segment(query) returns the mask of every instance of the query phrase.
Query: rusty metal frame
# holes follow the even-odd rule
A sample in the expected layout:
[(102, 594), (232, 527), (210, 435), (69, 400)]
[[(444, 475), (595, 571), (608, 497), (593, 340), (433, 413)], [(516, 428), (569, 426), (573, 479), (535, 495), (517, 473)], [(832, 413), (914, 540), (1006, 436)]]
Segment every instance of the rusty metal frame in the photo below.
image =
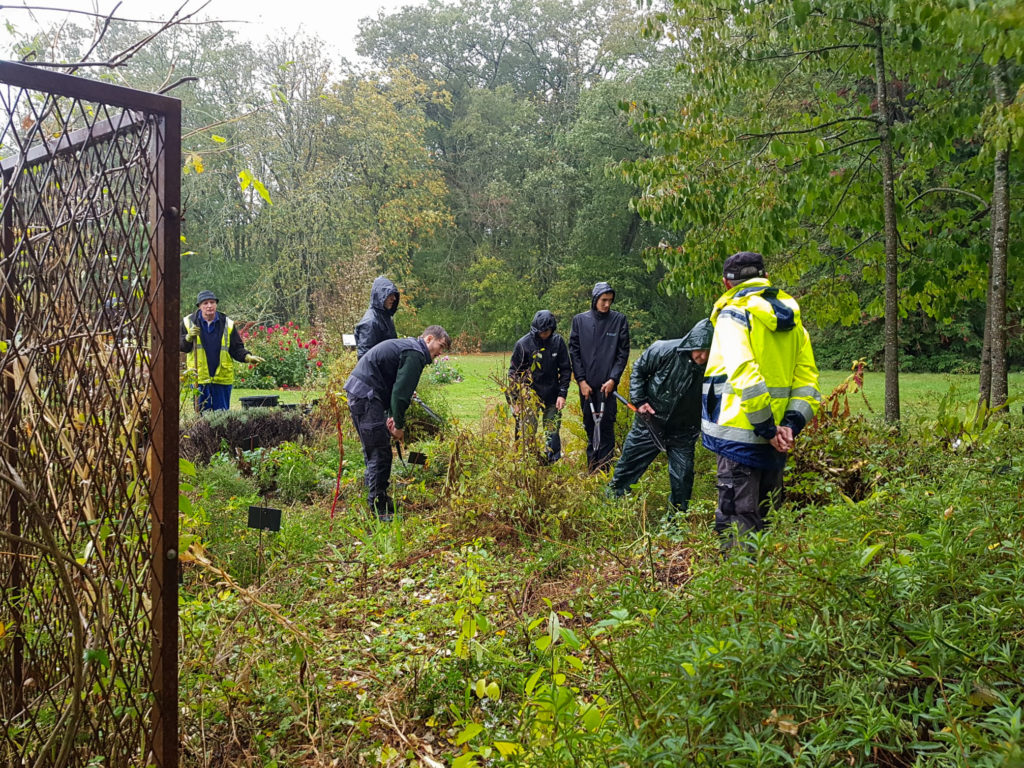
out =
[[(82, 129), (69, 131), (50, 141), (40, 141), (25, 151), (0, 162), (4, 260), (8, 262), (16, 246), (12, 220), (18, 175), (27, 169), (53, 162), (59, 157), (74, 156), (84, 145), (107, 141), (148, 121), (152, 129), (149, 151), (157, 174), (149, 182), (149, 278), (145, 294), (152, 331), (148, 357), (149, 443), (145, 458), (149, 496), (150, 544), (149, 572), (152, 706), (147, 743), (136, 764), (177, 768), (179, 747), (177, 650), (178, 646), (177, 578), (178, 568), (178, 341), (180, 274), (180, 236), (181, 102), (177, 99), (0, 60), (0, 87), (22, 89), (121, 109), (120, 114)], [(22, 569), (18, 538), (22, 531), (16, 490), (9, 507), (8, 527), (13, 555), (9, 587), (14, 595), (21, 589)], [(4, 457), (12, 469), (18, 465), (19, 424), (0, 425), (0, 438), (5, 441)], [(0, 323), (8, 340), (18, 320), (15, 303), (5, 286), (12, 284), (4, 280)], [(15, 680), (25, 680), (23, 652), (17, 632), (13, 637), (11, 667)], [(11, 376), (4, 376), (3, 395), (9, 402), (18, 396)], [(18, 705), (24, 704), (19, 690), (14, 695)]]

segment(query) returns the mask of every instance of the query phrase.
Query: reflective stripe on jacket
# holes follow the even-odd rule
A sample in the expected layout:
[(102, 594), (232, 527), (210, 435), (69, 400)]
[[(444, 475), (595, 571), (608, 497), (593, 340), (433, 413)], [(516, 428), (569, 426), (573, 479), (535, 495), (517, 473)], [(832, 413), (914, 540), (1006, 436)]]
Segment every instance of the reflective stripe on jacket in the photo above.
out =
[(772, 286), (766, 278), (755, 278), (734, 286), (716, 302), (710, 318), (715, 328), (704, 379), (702, 418), (703, 444), (711, 450), (747, 466), (766, 468), (776, 466), (783, 457), (769, 443), (779, 425), (791, 427), (796, 435), (813, 417), (822, 398), (818, 389), (818, 374), (809, 337), (802, 324), (799, 305), (791, 296)]
[[(234, 384), (234, 362), (229, 353), (231, 335), (235, 324), (232, 319), (226, 316), (221, 341), (219, 356), (219, 364), (214, 375), (210, 376), (206, 352), (201, 341), (201, 337), (196, 339), (193, 345), (193, 350), (187, 354), (188, 367), (197, 371), (199, 384)], [(196, 325), (193, 316), (189, 315), (184, 318), (184, 323), (187, 331)]]

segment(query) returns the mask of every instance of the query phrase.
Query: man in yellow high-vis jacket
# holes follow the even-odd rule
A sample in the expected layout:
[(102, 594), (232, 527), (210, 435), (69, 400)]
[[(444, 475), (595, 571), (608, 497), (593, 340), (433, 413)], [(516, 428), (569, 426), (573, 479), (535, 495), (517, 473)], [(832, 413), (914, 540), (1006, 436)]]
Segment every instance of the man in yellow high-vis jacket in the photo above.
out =
[(197, 371), (199, 395), (198, 410), (228, 410), (234, 379), (234, 361), (252, 363), (263, 363), (263, 358), (250, 354), (246, 349), (232, 319), (217, 311), (218, 299), (212, 291), (204, 290), (197, 295), (197, 311), (183, 318), (180, 329), (180, 350), (186, 353), (187, 368)]
[(769, 283), (761, 254), (747, 251), (728, 257), (723, 268), (725, 292), (715, 304), (710, 318), (715, 327), (703, 383), (702, 444), (718, 455), (718, 503), (715, 526), (726, 550), (734, 545), (733, 526), (742, 534), (764, 528), (768, 510), (782, 501), (784, 464), (795, 443), (795, 438), (816, 413), (821, 397), (818, 387), (818, 374), (809, 337), (803, 326), (797, 301)]

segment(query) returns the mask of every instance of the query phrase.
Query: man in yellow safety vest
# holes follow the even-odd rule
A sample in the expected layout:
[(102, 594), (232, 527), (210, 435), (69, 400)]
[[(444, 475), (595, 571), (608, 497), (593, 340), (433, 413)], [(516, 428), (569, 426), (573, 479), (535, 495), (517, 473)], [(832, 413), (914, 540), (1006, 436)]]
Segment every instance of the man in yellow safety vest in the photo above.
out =
[(232, 319), (217, 310), (218, 300), (213, 292), (205, 290), (198, 294), (195, 312), (183, 318), (180, 329), (180, 349), (187, 354), (187, 367), (197, 372), (199, 393), (198, 410), (228, 410), (234, 378), (234, 361), (249, 363), (262, 363), (263, 358), (250, 354), (246, 349)]
[(715, 327), (703, 382), (702, 439), (704, 446), (717, 454), (717, 476), (719, 496), (715, 527), (723, 539), (724, 551), (734, 546), (733, 527), (741, 534), (764, 529), (766, 515), (773, 505), (781, 504), (784, 466), (798, 434), (816, 413), (821, 397), (818, 387), (818, 374), (808, 333), (804, 329), (798, 304), (790, 295), (770, 285), (760, 253), (746, 251), (734, 254), (725, 261), (723, 282), (727, 290), (715, 304), (710, 318)]

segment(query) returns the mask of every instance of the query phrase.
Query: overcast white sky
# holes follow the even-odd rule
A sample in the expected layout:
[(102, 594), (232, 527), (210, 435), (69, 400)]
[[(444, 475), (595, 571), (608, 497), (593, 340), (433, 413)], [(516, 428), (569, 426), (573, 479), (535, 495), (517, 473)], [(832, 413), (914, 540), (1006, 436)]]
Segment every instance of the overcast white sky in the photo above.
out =
[[(238, 22), (230, 26), (247, 39), (258, 41), (283, 29), (295, 31), (301, 27), (331, 43), (342, 56), (355, 60), (355, 37), (358, 31), (358, 20), (367, 16), (376, 16), (379, 10), (391, 11), (406, 6), (423, 4), (424, 0), (211, 0), (196, 18)], [(34, 10), (30, 13), (21, 7), (54, 7), (109, 14), (117, 4), (116, 0), (10, 0), (0, 10), (0, 23), (11, 22), (19, 32), (27, 33), (67, 16)], [(133, 19), (168, 18), (186, 0), (123, 0), (117, 10), (117, 17)], [(202, 0), (188, 0), (182, 14), (201, 8)], [(72, 13), (72, 20), (80, 24), (87, 22), (88, 17)]]

